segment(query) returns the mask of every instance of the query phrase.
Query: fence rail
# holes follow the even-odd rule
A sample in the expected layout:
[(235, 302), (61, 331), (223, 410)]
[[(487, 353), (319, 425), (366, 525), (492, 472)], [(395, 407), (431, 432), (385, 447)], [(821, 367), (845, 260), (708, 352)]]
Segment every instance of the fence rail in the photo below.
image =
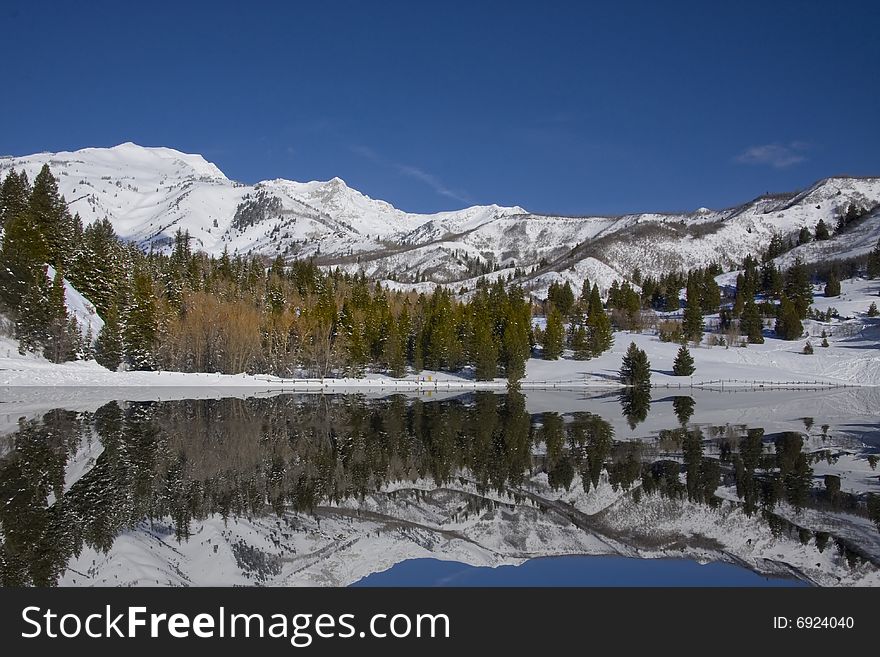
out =
[[(507, 388), (507, 380), (500, 379), (485, 381), (423, 378), (415, 379), (356, 379), (334, 378), (312, 379), (284, 379), (262, 374), (254, 377), (289, 390), (321, 390), (334, 388), (347, 389), (394, 390), (493, 390)], [(764, 390), (799, 390), (850, 388), (865, 387), (858, 384), (817, 380), (791, 381), (720, 379), (694, 381), (690, 380), (677, 382), (669, 381), (650, 384), (653, 389), (694, 389), (727, 391)], [(573, 390), (589, 388), (598, 389), (616, 389), (627, 387), (612, 379), (602, 380), (583, 378), (552, 380), (524, 380), (519, 382), (519, 388), (535, 390), (569, 389)]]

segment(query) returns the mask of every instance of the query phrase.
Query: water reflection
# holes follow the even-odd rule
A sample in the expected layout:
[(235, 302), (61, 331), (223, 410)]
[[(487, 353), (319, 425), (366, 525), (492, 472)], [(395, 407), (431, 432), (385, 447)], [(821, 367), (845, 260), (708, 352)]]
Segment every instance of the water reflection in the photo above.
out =
[[(676, 545), (723, 551), (731, 547), (661, 517), (669, 509), (719, 509), (725, 504), (741, 509), (758, 534), (763, 529), (824, 553), (832, 545), (846, 565), (874, 576), (878, 541), (864, 530), (880, 520), (877, 497), (842, 489), (840, 474), (815, 475), (814, 466), (854, 452), (809, 447), (800, 432), (764, 433), (763, 427), (689, 425), (695, 409), (693, 397), (671, 399), (678, 424), (635, 440), (616, 439), (612, 423), (595, 412), (529, 412), (523, 395), (480, 393), (450, 400), (427, 401), (399, 396), (370, 400), (355, 396), (282, 396), (266, 398), (107, 403), (91, 413), (55, 410), (21, 424), (7, 439), (10, 449), (0, 460), (0, 580), (4, 586), (57, 584), (71, 559), (88, 550), (107, 553), (121, 534), (145, 521), (168, 522), (177, 541), (188, 542), (197, 523), (208, 518), (311, 516), (319, 506), (350, 507), (358, 517), (368, 507), (360, 502), (379, 491), (387, 491), (385, 514), (404, 513), (412, 503), (392, 490), (399, 482), (430, 482), (426, 490), (458, 492), (447, 518), (434, 528), (439, 531), (507, 503), (504, 517), (493, 519), (506, 541), (526, 544), (532, 525), (519, 526), (527, 504), (603, 541), (611, 552)], [(231, 546), (236, 562), (266, 581), (282, 572), (283, 559), (237, 539)], [(630, 429), (645, 421), (651, 406), (650, 391), (619, 399)], [(731, 522), (729, 512), (716, 522)]]

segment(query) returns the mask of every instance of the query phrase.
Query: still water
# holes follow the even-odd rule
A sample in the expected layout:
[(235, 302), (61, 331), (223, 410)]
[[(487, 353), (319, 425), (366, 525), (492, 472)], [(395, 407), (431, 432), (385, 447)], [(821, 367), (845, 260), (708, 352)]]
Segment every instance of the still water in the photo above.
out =
[(562, 556), (531, 559), (518, 566), (508, 565), (490, 568), (433, 559), (415, 559), (402, 562), (385, 571), (370, 575), (352, 585), (356, 587), (501, 587), (619, 587), (623, 586), (678, 587), (805, 587), (809, 584), (796, 579), (765, 577), (740, 566), (719, 562), (704, 564), (689, 559), (639, 559), (628, 557), (596, 556)]
[(158, 399), (156, 390), (127, 391), (125, 400), (105, 398), (107, 391), (16, 390), (0, 395), (0, 579), (3, 585), (486, 585), (653, 585), (658, 586), (879, 585), (880, 543), (878, 499), (878, 400), (874, 391), (653, 394), (639, 398), (550, 392), (432, 396), (290, 395), (188, 399)]

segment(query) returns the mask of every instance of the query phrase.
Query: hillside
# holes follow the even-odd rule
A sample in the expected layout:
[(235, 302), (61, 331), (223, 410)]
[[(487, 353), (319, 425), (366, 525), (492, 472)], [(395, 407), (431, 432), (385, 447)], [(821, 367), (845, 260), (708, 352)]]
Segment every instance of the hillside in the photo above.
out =
[[(223, 252), (318, 258), (318, 263), (392, 282), (396, 287), (422, 289), (425, 283), (444, 283), (472, 289), (477, 277), (500, 269), (541, 297), (551, 282), (568, 280), (577, 290), (585, 277), (597, 283), (604, 292), (615, 279), (628, 279), (637, 266), (646, 276), (703, 266), (715, 261), (729, 267), (764, 249), (775, 232), (791, 238), (804, 226), (813, 231), (820, 218), (833, 228), (839, 216), (852, 206), (863, 212), (875, 209), (880, 201), (880, 178), (826, 178), (800, 193), (768, 195), (731, 208), (670, 214), (648, 213), (619, 216), (560, 217), (529, 212), (520, 207), (480, 206), (433, 214), (408, 213), (352, 189), (338, 178), (303, 183), (279, 179), (246, 185), (229, 180), (216, 166), (201, 157), (166, 148), (146, 148), (127, 142), (116, 147), (0, 158), (0, 178), (11, 168), (26, 171), (31, 180), (44, 164), (49, 164), (70, 207), (87, 223), (107, 216), (120, 236), (146, 247), (165, 248), (178, 228), (190, 232), (195, 247), (217, 255)], [(876, 212), (842, 237), (800, 248), (799, 253), (810, 262), (864, 253), (880, 238)]]

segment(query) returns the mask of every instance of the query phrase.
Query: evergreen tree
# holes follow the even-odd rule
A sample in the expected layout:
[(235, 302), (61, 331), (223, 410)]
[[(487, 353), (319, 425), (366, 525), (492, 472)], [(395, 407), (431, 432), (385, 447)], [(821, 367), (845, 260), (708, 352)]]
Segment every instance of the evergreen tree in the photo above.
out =
[(402, 333), (400, 319), (396, 320), (392, 317), (388, 324), (388, 329), (387, 338), (384, 344), (384, 360), (391, 376), (400, 377), (404, 375), (406, 370), (406, 342), (405, 337)]
[(877, 244), (868, 256), (867, 267), (867, 274), (869, 278), (873, 279), (880, 276), (880, 239)]
[(683, 337), (687, 340), (697, 342), (701, 340), (704, 329), (704, 323), (698, 286), (694, 283), (688, 287), (687, 299), (687, 303), (684, 314), (682, 326)]
[(589, 342), (587, 332), (584, 326), (576, 326), (573, 333), (571, 343), (575, 360), (588, 360), (591, 356), (591, 351)]
[(590, 307), (591, 295), (591, 286), (589, 280), (584, 279), (580, 294), (578, 298), (577, 304), (580, 315), (584, 317), (588, 316)]
[(122, 336), (117, 305), (113, 302), (108, 309), (104, 318), (105, 322), (98, 335), (95, 346), (95, 360), (101, 365), (112, 371), (116, 371), (122, 361), (123, 355), (123, 349)]
[(766, 261), (761, 268), (761, 287), (763, 291), (774, 298), (778, 298), (782, 293), (784, 285), (784, 279), (780, 271), (775, 265), (773, 261)]
[(663, 298), (662, 309), (667, 312), (674, 312), (680, 310), (680, 299), (679, 295), (680, 289), (678, 286), (673, 287), (669, 286)]
[(556, 360), (562, 356), (564, 345), (565, 331), (563, 319), (561, 312), (554, 307), (550, 311), (547, 317), (547, 321), (546, 328), (544, 332), (543, 353), (544, 360)]
[(775, 327), (775, 331), (778, 337), (785, 340), (794, 340), (800, 338), (803, 333), (803, 327), (797, 310), (794, 304), (787, 297), (783, 296), (779, 308), (779, 312)]
[(763, 344), (764, 340), (762, 331), (763, 327), (763, 322), (759, 311), (753, 299), (749, 299), (744, 308), (740, 322), (740, 330), (742, 334), (746, 336), (749, 344)]
[(68, 316), (65, 300), (65, 295), (62, 272), (56, 269), (49, 292), (47, 310), (46, 338), (43, 348), (43, 355), (49, 360), (55, 363), (66, 362), (75, 358), (79, 340), (79, 329), (75, 319)]
[(814, 353), (814, 349), (810, 341), (807, 341), (804, 346), (803, 351), (802, 353), (806, 355), (813, 355)]
[(123, 327), (123, 340), (125, 348), (125, 358), (134, 370), (151, 370), (155, 365), (155, 350), (158, 331), (158, 316), (151, 278), (146, 271), (141, 270), (135, 273), (129, 303), (126, 309)]
[(638, 348), (634, 341), (629, 346), (623, 358), (619, 374), (621, 382), (625, 385), (635, 387), (650, 387), (650, 363), (644, 350)]
[(91, 323), (89, 323), (87, 327), (85, 336), (83, 337), (81, 353), (82, 359), (87, 361), (95, 359), (95, 337)]
[(109, 220), (103, 218), (85, 228), (79, 248), (72, 260), (69, 280), (79, 292), (93, 303), (100, 316), (104, 316), (118, 293), (123, 283), (125, 274), (125, 259), (119, 240)]
[(702, 277), (702, 282), (700, 290), (700, 304), (702, 312), (706, 314), (713, 314), (718, 312), (721, 300), (721, 296), (720, 289), (714, 277), (710, 271), (706, 270)]
[(800, 230), (798, 237), (798, 244), (801, 245), (811, 242), (812, 236), (808, 227), (804, 226)]
[[(34, 282), (42, 286), (42, 280), (38, 277), (45, 277), (45, 264), (47, 260), (46, 243), (29, 210), (30, 188), (24, 173), (17, 175), (13, 172), (7, 176), (2, 187), (4, 195), (2, 213), (4, 229), (0, 253), (0, 302), (9, 309), (17, 311), (24, 297)], [(34, 298), (32, 294), (29, 303), (33, 304)]]
[(502, 341), (505, 365), (505, 371), (509, 387), (516, 388), (520, 380), (525, 376), (526, 362), (530, 350), (526, 325), (516, 322), (510, 322), (505, 325)]
[(679, 350), (673, 364), (673, 374), (676, 376), (690, 376), (695, 372), (694, 360), (686, 346), (682, 345)]
[(590, 297), (587, 324), (587, 336), (589, 353), (593, 357), (599, 356), (613, 346), (614, 337), (610, 319), (604, 309), (599, 294), (598, 287), (594, 284)]
[(822, 218), (820, 219), (816, 226), (815, 233), (815, 239), (818, 241), (824, 241), (829, 239), (830, 237), (829, 231), (827, 225)]
[(0, 229), (2, 229), (11, 218), (20, 216), (27, 211), (30, 194), (30, 185), (26, 175), (23, 171), (19, 174), (12, 168), (0, 185)]
[(56, 179), (45, 164), (35, 179), (29, 202), (28, 209), (34, 227), (45, 243), (46, 261), (57, 268), (66, 269), (81, 229), (77, 230), (75, 222), (68, 211), (66, 204), (59, 192)]
[(34, 352), (43, 347), (49, 339), (48, 330), (52, 318), (50, 301), (51, 291), (45, 268), (37, 272), (26, 288), (17, 308), (17, 318), (15, 324), (15, 337), (19, 342), (19, 352), (23, 354), (29, 351)]
[(826, 283), (824, 290), (824, 297), (836, 297), (840, 295), (841, 291), (841, 287), (840, 282), (834, 272), (831, 272)]
[(567, 281), (563, 286), (553, 281), (548, 290), (548, 302), (560, 312), (563, 317), (568, 317), (574, 306), (575, 301), (573, 291), (569, 282)]
[(869, 307), (866, 313), (868, 317), (876, 317), (879, 313), (876, 302), (872, 302)]
[(880, 532), (880, 494), (874, 493), (873, 492), (868, 494), (867, 501), (867, 510), (869, 518), (875, 525)]
[(482, 317), (478, 316), (473, 327), (472, 344), (472, 360), (474, 361), (476, 378), (479, 381), (493, 380), (497, 373), (498, 349), (493, 337), (492, 327), (488, 317)]
[(813, 299), (813, 295), (812, 286), (809, 273), (806, 266), (800, 258), (797, 258), (795, 262), (786, 273), (785, 277), (784, 294), (790, 300), (794, 307), (797, 314), (798, 318), (802, 319), (806, 317), (808, 309)]

